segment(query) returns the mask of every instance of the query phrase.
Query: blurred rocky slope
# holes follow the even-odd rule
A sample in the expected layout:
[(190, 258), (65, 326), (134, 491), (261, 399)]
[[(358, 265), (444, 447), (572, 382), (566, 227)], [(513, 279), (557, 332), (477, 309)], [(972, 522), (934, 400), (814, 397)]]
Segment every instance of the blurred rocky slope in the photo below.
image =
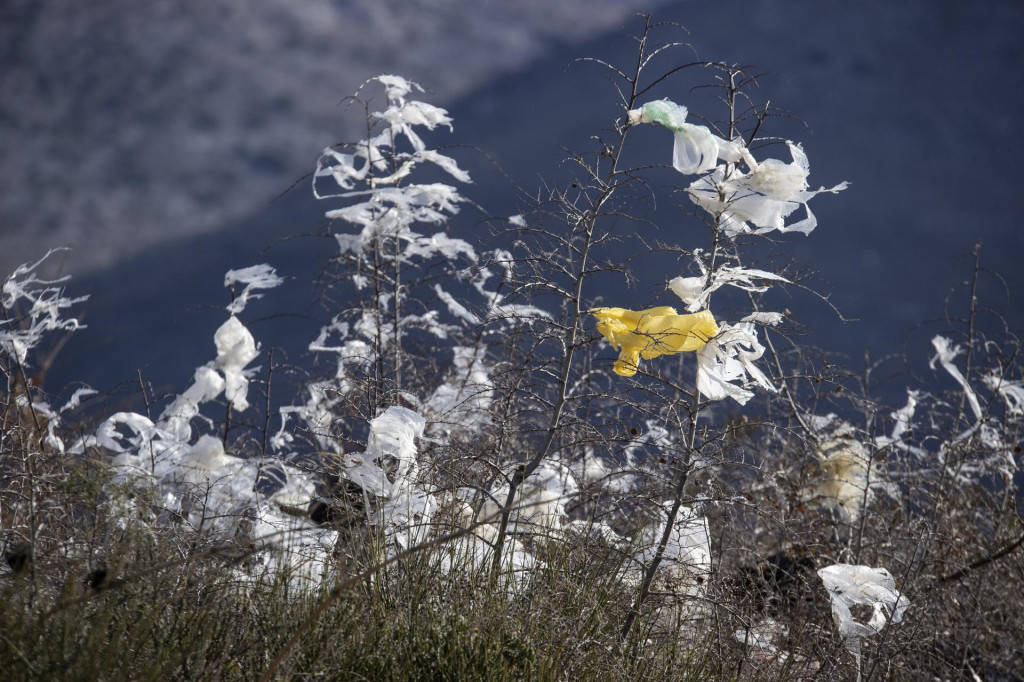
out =
[(356, 118), (341, 115), (338, 103), (368, 77), (385, 72), (397, 73), (429, 85), (433, 102), (450, 102), (500, 73), (519, 68), (545, 55), (554, 45), (580, 41), (620, 27), (635, 9), (658, 7), (650, 0), (523, 0), (511, 3), (492, 0), (155, 0), (5, 0), (0, 5), (0, 259), (2, 273), (58, 244), (75, 244), (73, 267), (77, 273), (123, 260), (154, 244), (222, 228), (260, 207), (308, 171), (320, 148), (346, 134), (358, 134)]

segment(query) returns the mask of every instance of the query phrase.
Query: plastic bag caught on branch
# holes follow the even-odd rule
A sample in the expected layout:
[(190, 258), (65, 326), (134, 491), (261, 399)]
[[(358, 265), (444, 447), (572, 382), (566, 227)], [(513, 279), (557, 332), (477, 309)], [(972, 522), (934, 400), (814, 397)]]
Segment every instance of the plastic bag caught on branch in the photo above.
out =
[(711, 313), (705, 310), (694, 314), (680, 314), (672, 307), (663, 306), (637, 311), (620, 308), (598, 308), (588, 311), (598, 319), (597, 329), (620, 354), (614, 365), (614, 371), (621, 376), (635, 376), (640, 359), (649, 360), (658, 356), (699, 350), (718, 333), (718, 327)]

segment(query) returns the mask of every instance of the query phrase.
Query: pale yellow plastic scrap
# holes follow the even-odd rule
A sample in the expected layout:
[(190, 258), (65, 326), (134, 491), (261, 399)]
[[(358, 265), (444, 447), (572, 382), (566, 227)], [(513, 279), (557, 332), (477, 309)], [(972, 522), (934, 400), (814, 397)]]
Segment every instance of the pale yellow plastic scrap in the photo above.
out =
[(610, 307), (589, 310), (597, 319), (597, 329), (620, 354), (612, 369), (618, 374), (626, 377), (635, 375), (640, 359), (649, 360), (658, 356), (699, 350), (718, 333), (719, 329), (711, 313), (706, 310), (691, 314), (678, 314), (674, 307), (663, 306), (639, 311)]

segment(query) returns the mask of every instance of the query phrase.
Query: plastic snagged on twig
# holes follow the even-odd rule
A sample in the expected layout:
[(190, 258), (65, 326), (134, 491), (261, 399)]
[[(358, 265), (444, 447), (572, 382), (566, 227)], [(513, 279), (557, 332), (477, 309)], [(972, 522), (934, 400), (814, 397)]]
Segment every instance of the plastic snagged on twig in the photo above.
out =
[(621, 353), (614, 365), (614, 371), (621, 376), (635, 376), (640, 359), (649, 360), (658, 356), (699, 350), (718, 333), (718, 327), (711, 313), (706, 310), (691, 314), (680, 314), (672, 307), (663, 306), (637, 311), (620, 308), (598, 308), (588, 311), (598, 319), (597, 330)]

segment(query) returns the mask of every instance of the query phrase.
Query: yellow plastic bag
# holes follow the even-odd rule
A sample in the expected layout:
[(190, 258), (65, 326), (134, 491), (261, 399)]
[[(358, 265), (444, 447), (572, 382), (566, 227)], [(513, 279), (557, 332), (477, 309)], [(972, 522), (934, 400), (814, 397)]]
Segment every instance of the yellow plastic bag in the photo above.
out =
[(621, 355), (614, 365), (614, 371), (621, 376), (634, 376), (640, 359), (649, 360), (658, 356), (699, 350), (719, 332), (718, 327), (711, 313), (706, 310), (691, 314), (678, 314), (674, 307), (663, 306), (637, 311), (620, 308), (599, 308), (588, 311), (597, 318), (597, 329)]

